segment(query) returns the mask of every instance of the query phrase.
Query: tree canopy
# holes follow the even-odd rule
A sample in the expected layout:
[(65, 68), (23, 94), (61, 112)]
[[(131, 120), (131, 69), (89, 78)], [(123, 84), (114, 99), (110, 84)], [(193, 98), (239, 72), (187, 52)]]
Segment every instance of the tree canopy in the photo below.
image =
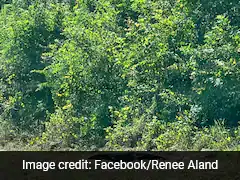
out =
[(0, 0), (0, 121), (1, 135), (7, 142), (10, 136), (13, 139), (26, 139), (30, 146), (42, 149), (55, 149), (60, 148), (121, 150), (131, 149), (150, 150), (200, 150), (205, 148), (222, 150), (231, 149), (239, 149), (240, 128), (239, 123), (240, 117), (240, 2), (224, 0), (215, 1), (211, 0), (89, 0)]

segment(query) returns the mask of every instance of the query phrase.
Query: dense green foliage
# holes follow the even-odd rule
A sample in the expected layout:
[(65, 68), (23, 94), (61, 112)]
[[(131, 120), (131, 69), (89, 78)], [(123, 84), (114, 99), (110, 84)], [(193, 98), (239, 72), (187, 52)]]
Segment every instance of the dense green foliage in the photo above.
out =
[(69, 149), (84, 150), (88, 149), (123, 150), (129, 149), (136, 150), (200, 150), (204, 149), (227, 150), (240, 150), (240, 128), (238, 124), (240, 117), (240, 2), (224, 0), (216, 1), (208, 0), (117, 0), (15, 0), (9, 1), (1, 0), (0, 32), (0, 136), (3, 145), (10, 140), (19, 140), (27, 143), (29, 147), (43, 149)]

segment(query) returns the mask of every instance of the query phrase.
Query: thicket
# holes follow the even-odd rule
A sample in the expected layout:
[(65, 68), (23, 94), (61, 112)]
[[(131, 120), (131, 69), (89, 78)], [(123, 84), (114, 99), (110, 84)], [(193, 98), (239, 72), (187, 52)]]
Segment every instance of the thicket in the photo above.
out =
[(100, 150), (202, 150), (206, 149), (219, 150), (240, 150), (240, 128), (239, 123), (240, 117), (240, 2), (224, 0), (215, 1), (211, 0), (69, 0), (11, 0), (0, 0), (1, 11), (0, 16), (0, 139), (3, 146), (13, 141), (20, 142), (30, 149), (50, 150)]

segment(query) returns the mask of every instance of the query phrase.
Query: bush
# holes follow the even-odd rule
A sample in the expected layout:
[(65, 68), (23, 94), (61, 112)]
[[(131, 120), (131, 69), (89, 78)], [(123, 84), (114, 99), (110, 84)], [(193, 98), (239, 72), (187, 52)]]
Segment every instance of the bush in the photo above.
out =
[(24, 1), (14, 1), (0, 1), (1, 10), (0, 17), (0, 100), (0, 117), (2, 121), (2, 136), (15, 138), (24, 136), (33, 137), (31, 143), (43, 149), (104, 149), (117, 150), (121, 149), (156, 150), (199, 150), (207, 148), (223, 150), (238, 148), (238, 123), (240, 116), (240, 66), (239, 2), (219, 1), (198, 1), (194, 3), (188, 0), (165, 1), (141, 0), (97, 0), (85, 1), (66, 0), (42, 1), (38, 0)]

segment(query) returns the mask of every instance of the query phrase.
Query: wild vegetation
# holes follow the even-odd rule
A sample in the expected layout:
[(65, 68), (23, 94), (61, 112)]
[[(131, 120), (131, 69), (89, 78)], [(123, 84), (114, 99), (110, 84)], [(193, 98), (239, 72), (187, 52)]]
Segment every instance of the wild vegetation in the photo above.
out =
[(240, 1), (216, 0), (33, 0), (0, 0), (1, 11), (0, 16), (0, 135), (1, 149), (14, 150), (157, 150), (240, 150), (240, 63)]

